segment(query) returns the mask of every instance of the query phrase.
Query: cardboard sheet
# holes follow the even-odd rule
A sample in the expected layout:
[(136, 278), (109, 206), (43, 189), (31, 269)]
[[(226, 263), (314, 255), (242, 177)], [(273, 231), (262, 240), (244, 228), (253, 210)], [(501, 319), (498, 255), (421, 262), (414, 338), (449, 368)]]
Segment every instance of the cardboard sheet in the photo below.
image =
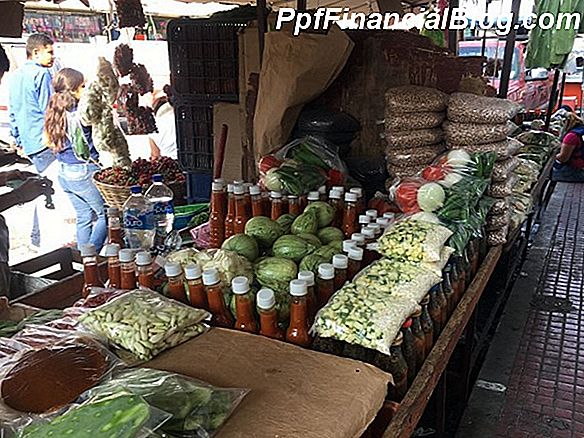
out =
[(225, 329), (211, 329), (209, 332), (162, 354), (144, 366), (179, 373), (201, 379), (216, 386), (248, 388), (252, 389), (215, 438), (346, 438), (360, 437), (383, 404), (391, 376), (367, 364), (352, 360), (315, 352), (260, 336)]

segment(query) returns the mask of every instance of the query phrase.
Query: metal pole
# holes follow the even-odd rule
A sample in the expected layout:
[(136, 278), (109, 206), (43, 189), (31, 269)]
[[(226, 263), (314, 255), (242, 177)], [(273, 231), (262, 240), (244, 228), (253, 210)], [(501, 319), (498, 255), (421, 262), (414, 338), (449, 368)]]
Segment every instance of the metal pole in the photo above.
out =
[[(559, 97), (558, 102), (558, 106), (562, 106), (563, 104), (563, 100), (565, 88), (566, 78), (567, 75), (566, 72), (563, 72), (562, 76), (562, 80), (561, 84)], [(574, 110), (575, 112), (575, 107)]]
[(297, 0), (297, 10), (300, 11), (306, 11), (307, 7), (307, 1), (305, 0)]
[[(486, 48), (486, 40), (487, 32), (486, 28), (483, 32), (482, 44), (481, 49), (481, 56), (483, 57), (485, 56)], [(486, 0), (485, 3), (485, 16), (489, 15), (488, 14), (488, 9), (490, 2), (490, 0)]]
[[(458, 30), (448, 29), (448, 48), (453, 54), (457, 55), (458, 41)], [(449, 4), (448, 13), (448, 22), (450, 22), (453, 9), (459, 7), (459, 0), (450, 0)]]
[(506, 98), (508, 92), (511, 69), (513, 60), (513, 56), (515, 52), (516, 28), (518, 21), (521, 0), (512, 0), (511, 10), (512, 16), (510, 31), (507, 36), (503, 61), (499, 91), (499, 97)]
[(556, 68), (554, 75), (553, 83), (552, 87), (546, 115), (544, 130), (548, 131), (551, 120), (552, 113), (555, 106), (557, 96), (558, 92), (558, 87), (560, 71)]
[(260, 66), (263, 60), (263, 55), (265, 43), (265, 35), (267, 27), (266, 18), (266, 0), (257, 0), (256, 4), (257, 10), (258, 32), (259, 42), (259, 46)]

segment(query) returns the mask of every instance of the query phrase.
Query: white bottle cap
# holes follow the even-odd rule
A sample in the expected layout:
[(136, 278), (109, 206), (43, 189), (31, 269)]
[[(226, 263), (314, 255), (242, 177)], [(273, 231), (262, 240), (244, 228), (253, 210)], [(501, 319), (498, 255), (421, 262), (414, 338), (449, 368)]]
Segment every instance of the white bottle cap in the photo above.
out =
[(359, 197), (362, 197), (363, 195), (363, 189), (359, 187), (355, 187), (350, 189), (350, 192), (355, 194)]
[(297, 200), (298, 198), (298, 196), (293, 195), (289, 195), (288, 198), (290, 200)]
[(364, 253), (364, 250), (361, 248), (351, 248), (349, 251), (349, 258), (356, 261), (362, 261)]
[(344, 252), (348, 252), (350, 248), (356, 247), (357, 246), (357, 242), (351, 239), (349, 240), (344, 240), (343, 243), (343, 250)]
[(182, 269), (180, 264), (176, 262), (167, 262), (164, 267), (166, 276), (169, 277), (174, 277), (179, 275), (182, 273)]
[(212, 191), (222, 191), (224, 189), (224, 185), (221, 183), (217, 182), (213, 182), (212, 185)]
[(321, 185), (323, 186), (320, 186), (318, 190), (319, 194), (324, 195), (327, 193), (327, 189), (326, 185)]
[(341, 199), (342, 197), (342, 193), (334, 189), (330, 191), (329, 196), (330, 199)]
[(334, 266), (328, 263), (324, 263), (319, 265), (318, 269), (319, 275), (320, 278), (324, 280), (329, 280), (334, 279), (335, 273)]
[(390, 220), (390, 221), (394, 219), (395, 217), (395, 213), (391, 212), (387, 212), (383, 214), (383, 217)]
[(94, 245), (90, 243), (88, 243), (80, 245), (80, 252), (82, 257), (87, 257), (96, 256), (97, 254), (96, 249)]
[(152, 263), (152, 259), (151, 254), (145, 251), (141, 251), (136, 254), (136, 264), (140, 266), (144, 266), (151, 265)]
[(233, 193), (234, 191), (235, 185), (233, 184), (228, 184), (227, 187), (227, 192), (229, 193)]
[(373, 209), (371, 209), (366, 211), (366, 215), (370, 217), (374, 220), (377, 219), (378, 215), (378, 214), (377, 210)]
[(348, 257), (342, 254), (338, 254), (333, 256), (333, 265), (335, 269), (347, 269), (348, 267)]
[(270, 194), (271, 198), (277, 199), (281, 199), (282, 197), (282, 193), (277, 191), (272, 191)]
[(367, 215), (360, 215), (359, 218), (359, 223), (362, 224), (369, 224), (371, 222), (371, 218)]
[(131, 249), (121, 249), (119, 253), (119, 256), (120, 262), (125, 263), (133, 262), (135, 258), (135, 254), (133, 250)]
[(381, 231), (381, 225), (377, 223), (372, 223), (368, 226), (373, 229), (376, 235), (380, 233)]
[(375, 229), (370, 226), (366, 226), (362, 228), (361, 234), (363, 234), (364, 235), (366, 239), (374, 239), (375, 237)]
[(348, 202), (357, 202), (358, 200), (358, 198), (356, 194), (352, 193), (347, 193), (345, 196), (345, 201)]
[(314, 286), (315, 284), (315, 276), (313, 272), (311, 271), (300, 271), (298, 275), (298, 279), (301, 280), (305, 281), (308, 287)]
[(236, 185), (243, 185), (245, 182), (242, 180), (235, 180), (232, 182)]
[(389, 226), (390, 220), (387, 218), (383, 217), (376, 219), (376, 223), (380, 225), (381, 227), (386, 228)]
[(345, 188), (342, 186), (333, 186), (332, 189), (333, 190), (340, 192), (342, 195), (345, 191)]
[(273, 290), (268, 288), (262, 288), (257, 294), (256, 301), (257, 307), (263, 310), (269, 310), (273, 308), (276, 304), (275, 295)]
[(313, 191), (309, 192), (307, 197), (308, 201), (317, 201), (320, 199), (320, 195), (318, 191)]
[(105, 244), (103, 252), (105, 257), (109, 257), (118, 256), (118, 255), (120, 251), (120, 245), (115, 243), (111, 243), (113, 244)]
[(293, 296), (301, 297), (307, 295), (307, 285), (305, 281), (303, 280), (292, 280), (290, 283), (290, 294)]
[(232, 279), (232, 290), (234, 294), (241, 295), (246, 293), (250, 290), (248, 277), (243, 276), (239, 276)]
[(202, 276), (202, 272), (201, 267), (197, 264), (192, 264), (192, 263), (187, 265), (184, 269), (185, 273), (185, 276), (187, 280), (194, 280), (199, 278)]
[(253, 183), (252, 183), (246, 182), (248, 183), (244, 183), (243, 185), (245, 192), (246, 193), (250, 193), (250, 189), (253, 185)]
[(226, 184), (226, 180), (223, 178), (217, 178), (213, 180), (215, 181), (213, 182), (220, 184), (221, 184), (224, 188)]
[(245, 187), (242, 185), (235, 185), (234, 190), (234, 194), (237, 195), (244, 195), (245, 193)]
[(366, 243), (365, 242), (365, 237), (363, 234), (359, 233), (354, 233), (353, 235), (352, 233), (351, 239), (356, 242), (357, 242), (358, 245)]
[(119, 210), (117, 207), (108, 207), (107, 211), (107, 215), (110, 216), (119, 216), (120, 211)]
[(203, 282), (205, 286), (211, 286), (216, 284), (219, 283), (220, 279), (218, 270), (214, 268), (210, 269), (203, 272)]
[(259, 195), (261, 194), (261, 190), (259, 186), (257, 185), (252, 185), (249, 190), (250, 191), (250, 195), (254, 196)]

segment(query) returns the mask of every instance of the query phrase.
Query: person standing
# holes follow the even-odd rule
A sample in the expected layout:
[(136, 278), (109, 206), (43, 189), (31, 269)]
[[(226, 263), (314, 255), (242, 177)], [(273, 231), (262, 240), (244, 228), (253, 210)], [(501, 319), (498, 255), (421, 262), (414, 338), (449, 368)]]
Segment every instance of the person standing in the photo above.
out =
[(99, 170), (99, 155), (93, 144), (91, 132), (91, 127), (84, 126), (81, 122), (81, 117), (77, 110), (78, 103), (85, 85), (85, 81), (82, 73), (73, 69), (65, 68), (57, 73), (53, 81), (54, 93), (50, 99), (45, 118), (44, 131), (44, 137), (48, 146), (56, 156), (58, 161), (59, 173), (58, 177), (60, 185), (68, 196), (76, 212), (76, 224), (77, 244), (79, 249), (83, 244), (92, 243), (99, 253), (107, 236), (107, 227), (105, 215), (105, 203), (93, 180), (94, 173)]
[(165, 86), (163, 91), (153, 92), (153, 100), (152, 107), (155, 115), (155, 119), (158, 132), (150, 134), (149, 138), (152, 158), (164, 156), (177, 159), (177, 141), (174, 109), (168, 97), (167, 91), (169, 87)]

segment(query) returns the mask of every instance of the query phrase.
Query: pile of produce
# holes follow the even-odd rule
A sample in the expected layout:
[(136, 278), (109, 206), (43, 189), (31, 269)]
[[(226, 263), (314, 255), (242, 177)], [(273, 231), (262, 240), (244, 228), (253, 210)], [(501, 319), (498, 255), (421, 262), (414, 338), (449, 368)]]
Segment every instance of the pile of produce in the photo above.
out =
[(415, 175), (426, 165), (432, 162), (437, 155), (444, 151), (442, 123), (445, 118), (445, 112), (449, 96), (436, 89), (416, 86), (404, 86), (388, 89), (385, 98), (385, 137), (387, 145), (386, 154), (387, 163), (390, 179), (401, 178)]
[(161, 174), (166, 184), (184, 183), (186, 179), (177, 160), (167, 157), (158, 157), (147, 160), (145, 159), (138, 159), (131, 163), (131, 166), (125, 168), (119, 167), (111, 167), (102, 170), (95, 174), (95, 179), (100, 182), (121, 187), (129, 187), (134, 185), (149, 186), (152, 180), (152, 176), (156, 174)]
[(115, 2), (116, 10), (118, 18), (118, 28), (133, 27), (143, 27), (146, 23), (146, 21), (143, 10), (142, 5), (140, 0), (114, 0)]
[(327, 184), (331, 186), (340, 185), (344, 183), (347, 171), (343, 163), (333, 145), (326, 143), (321, 139), (312, 136), (308, 136), (294, 141), (275, 152), (261, 158), (259, 162), (259, 169), (262, 176), (261, 183), (264, 188), (269, 191), (277, 191), (292, 195), (299, 196), (318, 189), (322, 185)]

